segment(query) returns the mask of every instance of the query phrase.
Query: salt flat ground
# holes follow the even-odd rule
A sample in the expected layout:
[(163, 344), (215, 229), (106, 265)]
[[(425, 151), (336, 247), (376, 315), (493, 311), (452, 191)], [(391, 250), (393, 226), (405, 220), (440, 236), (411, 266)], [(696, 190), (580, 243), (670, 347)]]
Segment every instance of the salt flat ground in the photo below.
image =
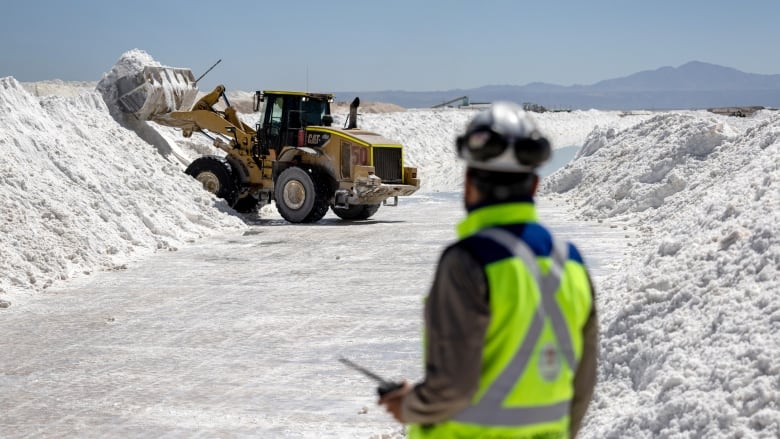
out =
[[(4, 311), (0, 323), (0, 367), (4, 372), (0, 377), (0, 438), (93, 437), (152, 437), (381, 438), (402, 437), (402, 429), (375, 404), (374, 383), (336, 361), (342, 355), (391, 378), (421, 378), (421, 310), (440, 251), (455, 238), (453, 226), (464, 216), (458, 194), (446, 193), (403, 198), (398, 207), (382, 207), (373, 220), (347, 224), (329, 213), (320, 223), (309, 225), (290, 225), (267, 207), (248, 229), (199, 241), (174, 252), (161, 252), (119, 271), (98, 273), (43, 292)], [(592, 269), (596, 283), (617, 266), (634, 233), (618, 224), (571, 223), (566, 208), (551, 199), (539, 199), (541, 220), (560, 235), (577, 243)]]

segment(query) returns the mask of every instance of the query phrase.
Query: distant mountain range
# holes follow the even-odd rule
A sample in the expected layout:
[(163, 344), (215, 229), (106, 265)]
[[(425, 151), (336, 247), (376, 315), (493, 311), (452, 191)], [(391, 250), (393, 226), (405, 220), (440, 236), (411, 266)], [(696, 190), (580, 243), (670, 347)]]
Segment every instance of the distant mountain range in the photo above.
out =
[(492, 85), (479, 88), (424, 92), (394, 91), (360, 92), (336, 92), (338, 100), (349, 100), (358, 95), (363, 101), (386, 102), (409, 108), (427, 108), (461, 96), (467, 96), (470, 103), (482, 103), (506, 100), (522, 103), (533, 103), (552, 109), (650, 110), (695, 109), (718, 107), (751, 106), (780, 107), (780, 74), (770, 75), (746, 73), (732, 68), (702, 62), (694, 61), (678, 67), (663, 67), (658, 69), (639, 72), (625, 77), (606, 80), (590, 85), (563, 86), (537, 82), (521, 86), (505, 85)]

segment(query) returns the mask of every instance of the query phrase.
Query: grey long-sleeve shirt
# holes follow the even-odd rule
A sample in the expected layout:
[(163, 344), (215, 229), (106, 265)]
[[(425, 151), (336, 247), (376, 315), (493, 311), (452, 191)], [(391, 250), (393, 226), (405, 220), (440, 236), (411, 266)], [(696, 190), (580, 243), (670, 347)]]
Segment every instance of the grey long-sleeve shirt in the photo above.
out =
[[(425, 379), (415, 387), (403, 400), (402, 417), (405, 423), (432, 424), (443, 422), (467, 406), (478, 389), (484, 337), (490, 320), (490, 311), (487, 281), (482, 266), (470, 252), (458, 246), (451, 246), (441, 256), (432, 288), (425, 306), (425, 318), (427, 342)], [(570, 428), (572, 438), (576, 435), (595, 388), (598, 345), (598, 326), (594, 299), (591, 313), (583, 330), (584, 351), (574, 378), (574, 395), (570, 412)]]

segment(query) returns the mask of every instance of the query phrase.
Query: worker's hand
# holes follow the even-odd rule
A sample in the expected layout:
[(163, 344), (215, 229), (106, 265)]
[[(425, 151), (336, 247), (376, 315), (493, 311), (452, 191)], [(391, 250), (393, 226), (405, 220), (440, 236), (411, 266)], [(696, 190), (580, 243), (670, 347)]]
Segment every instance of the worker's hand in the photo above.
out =
[(398, 422), (403, 423), (402, 414), (402, 403), (404, 396), (412, 390), (412, 385), (408, 381), (404, 380), (401, 387), (380, 397), (378, 401), (378, 405), (384, 405), (387, 412), (393, 416)]

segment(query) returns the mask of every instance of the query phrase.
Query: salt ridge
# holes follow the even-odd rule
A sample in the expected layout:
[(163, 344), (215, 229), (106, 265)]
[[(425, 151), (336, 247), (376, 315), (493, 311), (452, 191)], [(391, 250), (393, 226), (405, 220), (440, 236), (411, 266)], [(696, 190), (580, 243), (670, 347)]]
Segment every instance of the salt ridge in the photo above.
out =
[[(736, 437), (780, 437), (780, 349), (776, 341), (780, 326), (778, 273), (780, 258), (778, 225), (780, 164), (780, 115), (766, 110), (749, 118), (731, 118), (703, 112), (665, 112), (628, 116), (613, 112), (592, 111), (535, 115), (555, 146), (584, 145), (573, 162), (543, 181), (541, 194), (568, 204), (580, 220), (606, 222), (626, 228), (631, 247), (620, 270), (604, 279), (597, 292), (602, 324), (601, 363), (595, 400), (587, 417), (582, 437), (654, 437), (659, 436)], [(39, 292), (50, 285), (99, 270), (122, 269), (127, 261), (155, 251), (170, 251), (214, 232), (245, 227), (240, 217), (181, 172), (184, 162), (212, 149), (205, 140), (182, 138), (177, 131), (151, 124), (142, 128), (155, 138), (149, 143), (111, 117), (111, 110), (97, 92), (81, 92), (72, 97), (34, 96), (11, 77), (0, 79), (0, 207), (4, 213), (0, 238), (0, 299)], [(416, 110), (398, 113), (362, 115), (361, 126), (403, 142), (408, 164), (419, 167), (424, 193), (460, 190), (463, 166), (455, 157), (452, 142), (473, 112), (460, 110)], [(144, 58), (142, 51), (129, 57)]]

